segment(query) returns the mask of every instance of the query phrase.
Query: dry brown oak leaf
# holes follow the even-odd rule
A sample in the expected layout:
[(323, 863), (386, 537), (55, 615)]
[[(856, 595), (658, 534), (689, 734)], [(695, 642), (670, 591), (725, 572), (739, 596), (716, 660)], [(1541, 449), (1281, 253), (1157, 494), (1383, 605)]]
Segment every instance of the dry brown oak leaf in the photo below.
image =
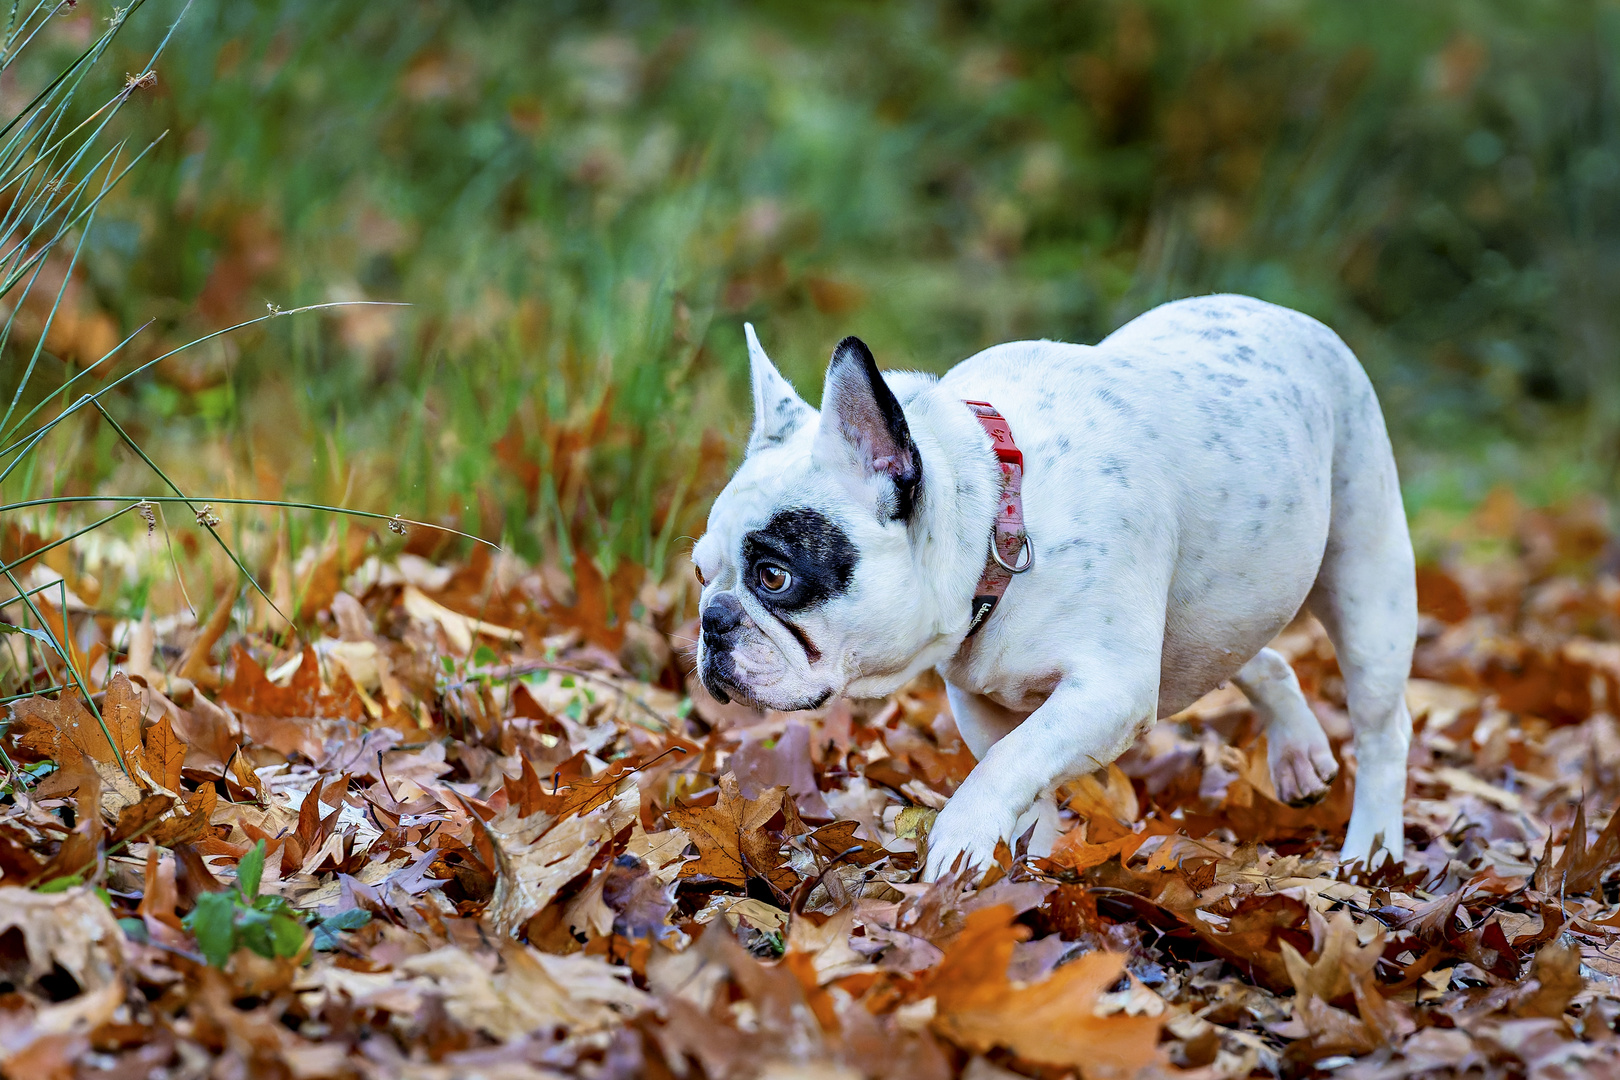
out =
[(593, 777), (575, 777), (559, 792), (548, 793), (541, 791), (536, 802), (538, 810), (554, 815), (559, 819), (585, 815), (607, 803), (617, 794), (620, 783), (639, 767), (639, 759), (632, 755), (614, 762), (601, 773)]
[(779, 811), (787, 812), (791, 804), (785, 806), (786, 788), (771, 788), (754, 801), (742, 798), (737, 778), (728, 772), (719, 779), (720, 795), (714, 808), (673, 807), (666, 812), (669, 821), (686, 832), (698, 848), (699, 857), (681, 867), (680, 878), (704, 877), (745, 888), (750, 877), (762, 877), (782, 893), (789, 893), (799, 882), (780, 850), (781, 843), (762, 829)]
[(182, 776), (182, 770), (187, 751), (187, 744), (177, 735), (166, 713), (147, 732), (145, 738), (145, 754), (148, 771), (155, 782), (163, 789), (171, 793), (179, 793)]
[(1329, 1003), (1351, 994), (1353, 984), (1361, 977), (1370, 976), (1383, 951), (1385, 934), (1381, 926), (1377, 927), (1370, 941), (1364, 945), (1360, 943), (1356, 924), (1347, 911), (1340, 909), (1330, 921), (1316, 959), (1309, 961), (1288, 941), (1279, 942), (1285, 968), (1297, 994), (1302, 998), (1315, 996)]

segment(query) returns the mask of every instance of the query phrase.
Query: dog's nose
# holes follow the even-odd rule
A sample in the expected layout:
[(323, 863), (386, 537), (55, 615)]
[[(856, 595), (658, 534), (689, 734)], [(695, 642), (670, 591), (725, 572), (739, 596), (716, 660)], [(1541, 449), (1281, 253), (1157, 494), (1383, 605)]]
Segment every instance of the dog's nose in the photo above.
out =
[(738, 599), (730, 593), (719, 593), (702, 612), (701, 625), (704, 634), (722, 639), (736, 629), (743, 620), (744, 612)]

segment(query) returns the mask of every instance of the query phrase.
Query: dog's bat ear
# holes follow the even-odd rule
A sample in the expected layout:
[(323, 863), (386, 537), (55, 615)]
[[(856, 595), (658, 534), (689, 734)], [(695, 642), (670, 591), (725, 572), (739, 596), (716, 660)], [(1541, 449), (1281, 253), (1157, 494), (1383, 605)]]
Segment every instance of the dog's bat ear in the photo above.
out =
[(922, 479), (921, 460), (900, 404), (882, 376), (868, 347), (858, 337), (846, 337), (834, 350), (826, 377), (817, 447), (820, 452), (849, 460), (865, 475), (883, 475), (893, 482), (894, 499), (884, 499), (881, 510), (894, 519), (910, 519)]
[(814, 417), (815, 411), (803, 401), (791, 385), (778, 371), (761, 346), (751, 323), (745, 323), (744, 328), (750, 357), (752, 390), (754, 406), (754, 423), (747, 449), (750, 454), (764, 447), (779, 444)]

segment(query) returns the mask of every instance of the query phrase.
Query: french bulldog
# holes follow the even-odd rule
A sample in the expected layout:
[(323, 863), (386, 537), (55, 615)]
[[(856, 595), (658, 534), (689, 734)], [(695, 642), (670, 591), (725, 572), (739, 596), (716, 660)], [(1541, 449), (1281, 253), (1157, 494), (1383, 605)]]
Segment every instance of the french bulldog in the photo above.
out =
[[(747, 325), (755, 415), (744, 461), (716, 500), (692, 556), (702, 585), (696, 670), (712, 695), (779, 710), (815, 709), (836, 695), (883, 697), (931, 666), (943, 676), (955, 723), (978, 763), (938, 816), (927, 839), (926, 880), (960, 868), (988, 866), (998, 844), (1032, 831), (1031, 852), (1049, 850), (1058, 820), (1053, 791), (1066, 780), (1109, 765), (1159, 718), (1173, 715), (1228, 679), (1244, 692), (1263, 727), (1277, 796), (1296, 805), (1322, 798), (1340, 766), (1287, 661), (1266, 644), (1304, 608), (1320, 619), (1335, 647), (1345, 683), (1357, 771), (1342, 859), (1401, 858), (1410, 718), (1404, 697), (1417, 625), (1414, 561), (1390, 442), (1373, 388), (1355, 356), (1332, 330), (1306, 315), (1240, 295), (1216, 295), (1171, 302), (1141, 315), (1094, 346), (1032, 340), (992, 346), (939, 376), (879, 370), (867, 346), (850, 336), (833, 350), (818, 415), (780, 375)], [(1021, 498), (1022, 529), (1009, 535), (1000, 520)], [(1008, 429), (993, 437), (986, 411)], [(1005, 463), (1021, 454), (1021, 476)]]

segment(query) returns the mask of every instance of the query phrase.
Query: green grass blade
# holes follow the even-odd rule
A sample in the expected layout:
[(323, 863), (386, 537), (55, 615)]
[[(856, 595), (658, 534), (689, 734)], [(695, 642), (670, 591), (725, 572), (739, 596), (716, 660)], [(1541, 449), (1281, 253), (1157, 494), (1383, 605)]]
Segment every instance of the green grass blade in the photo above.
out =
[[(84, 395), (29, 436), (0, 450), (0, 458), (20, 450), (25, 451), (38, 442), (39, 437), (46, 433), (72, 413), (106, 395), (126, 382), (170, 357), (229, 333), (278, 318), (319, 310), (356, 306), (408, 307), (407, 304), (377, 301), (335, 301), (276, 311), (220, 329), (186, 343), (138, 366), (93, 394)], [(4, 481), (16, 465), (16, 461), (0, 473), (0, 481)]]
[(38, 506), (70, 504), (88, 502), (130, 502), (129, 510), (141, 502), (160, 503), (181, 503), (191, 507), (196, 504), (253, 506), (286, 509), (301, 509), (436, 530), (474, 541), (498, 551), (500, 546), (478, 536), (436, 523), (330, 505), (306, 502), (223, 497), (88, 495), (84, 496), (57, 496), (34, 499), (0, 505), (0, 514)]
[[(188, 498), (152, 458), (127, 433), (101, 403), (98, 396), (93, 400), (96, 408), (128, 447), (135, 452), (179, 498), (195, 511), (195, 501)], [(278, 615), (291, 626), (293, 621), (280, 610), (231, 548), (200, 512), (197, 516), (198, 521), (227, 555), (250, 584)]]
[[(26, 414), (10, 429), (5, 429), (4, 423), (0, 423), (0, 440), (7, 438), (18, 428), (26, 424), (57, 395), (65, 391), (80, 378), (92, 372), (121, 350), (138, 335), (151, 326), (157, 320), (149, 319), (114, 347), (91, 364), (72, 376), (58, 388), (51, 398), (44, 399)], [(3, 330), (0, 330), (0, 350), (3, 350), (10, 330), (11, 320), (9, 317)], [(16, 396), (6, 414), (8, 418), (16, 406)]]

